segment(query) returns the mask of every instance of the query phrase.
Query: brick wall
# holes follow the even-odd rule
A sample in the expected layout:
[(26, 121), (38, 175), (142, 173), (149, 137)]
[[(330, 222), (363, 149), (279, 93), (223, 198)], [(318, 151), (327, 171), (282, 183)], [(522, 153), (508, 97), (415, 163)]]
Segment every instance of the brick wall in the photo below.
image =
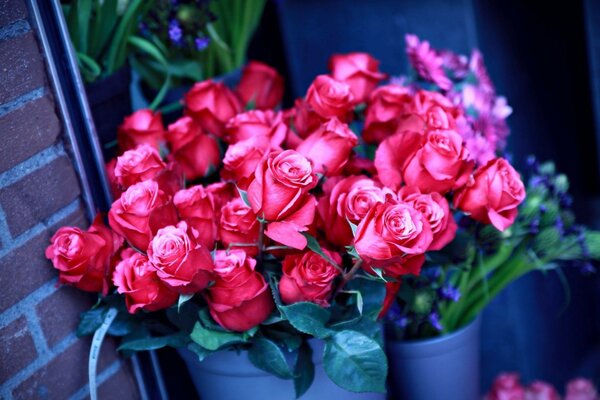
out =
[[(56, 274), (44, 256), (44, 251), (54, 230), (63, 225), (87, 226), (88, 221), (84, 211), (79, 181), (71, 159), (53, 98), (42, 54), (30, 19), (25, 0), (0, 0), (0, 289), (0, 399), (83, 399), (87, 397), (87, 361), (90, 339), (77, 339), (74, 333), (80, 313), (92, 304), (94, 297), (68, 287), (57, 287)], [(139, 397), (130, 369), (124, 361), (118, 359), (114, 342), (106, 340), (98, 368), (99, 395), (101, 399), (134, 399)]]

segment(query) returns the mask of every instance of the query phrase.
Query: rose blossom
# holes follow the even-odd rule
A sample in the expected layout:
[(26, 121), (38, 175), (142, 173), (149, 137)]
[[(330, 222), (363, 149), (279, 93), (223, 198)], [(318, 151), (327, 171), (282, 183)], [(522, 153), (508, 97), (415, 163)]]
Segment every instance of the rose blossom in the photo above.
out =
[(560, 397), (556, 389), (551, 385), (545, 382), (541, 381), (533, 381), (525, 390), (525, 400), (560, 400)]
[(337, 54), (333, 55), (329, 61), (329, 67), (332, 77), (336, 80), (348, 84), (354, 97), (354, 101), (357, 103), (365, 102), (378, 83), (382, 80), (386, 78), (386, 74), (380, 72), (378, 68), (380, 62), (367, 53), (354, 52), (345, 55)]
[(385, 202), (385, 194), (394, 195), (391, 191), (384, 189), (366, 176), (352, 176), (345, 178), (336, 178), (328, 179), (323, 186), (324, 195), (319, 199), (318, 211), (323, 224), (325, 234), (329, 242), (338, 246), (346, 246), (352, 244), (353, 236), (349, 222), (358, 225), (372, 207), (377, 203)]
[(158, 230), (148, 248), (148, 258), (157, 271), (157, 276), (167, 285), (179, 293), (186, 294), (193, 294), (205, 288), (213, 276), (212, 272), (214, 267), (209, 250), (198, 242), (185, 221), (181, 221), (175, 226), (171, 225)]
[(215, 271), (216, 275), (215, 282), (207, 291), (205, 297), (212, 317), (220, 325), (229, 330), (243, 332), (263, 322), (270, 314), (274, 308), (274, 304), (268, 285), (261, 274), (255, 271), (256, 260), (248, 257), (243, 250), (232, 250), (228, 252), (223, 250), (218, 250), (215, 254)]
[(386, 282), (385, 286), (386, 292), (384, 300), (383, 305), (379, 314), (378, 315), (379, 320), (385, 317), (389, 310), (396, 300), (396, 296), (401, 286), (401, 280), (399, 279), (395, 281), (390, 281)]
[(398, 124), (397, 131), (404, 131), (409, 130), (422, 133), (430, 130), (453, 129), (457, 129), (457, 121), (464, 122), (464, 117), (460, 108), (456, 106), (444, 96), (439, 93), (425, 90), (419, 90), (410, 99), (406, 104), (402, 112), (401, 118)]
[(485, 400), (503, 400), (507, 399), (524, 400), (525, 391), (519, 380), (519, 375), (515, 373), (502, 373), (496, 377), (491, 388), (489, 393), (485, 396)]
[(400, 191), (398, 195), (398, 199), (411, 205), (423, 214), (429, 222), (433, 235), (433, 240), (428, 250), (440, 250), (453, 240), (456, 234), (457, 226), (450, 211), (448, 201), (438, 193), (423, 194), (416, 188), (405, 186)]
[[(226, 248), (233, 244), (250, 244), (258, 242), (259, 232), (260, 225), (256, 215), (249, 206), (245, 204), (241, 198), (237, 198), (227, 203), (222, 209), (219, 226), (219, 236), (221, 241)], [(258, 252), (257, 246), (244, 246), (239, 248), (243, 250), (250, 256), (255, 256)]]
[(215, 220), (215, 212), (213, 196), (201, 185), (196, 185), (176, 192), (173, 198), (173, 202), (177, 210), (179, 215), (193, 230), (195, 238), (204, 246), (210, 249), (212, 249), (217, 238), (217, 228)]
[(243, 68), (242, 76), (236, 90), (244, 104), (247, 105), (253, 103), (255, 108), (261, 110), (266, 110), (275, 108), (281, 101), (283, 97), (284, 87), (284, 83), (283, 78), (279, 75), (275, 69), (266, 64), (256, 61), (251, 61)]
[(134, 148), (138, 145), (143, 144), (147, 144), (159, 150), (160, 144), (164, 139), (164, 130), (161, 113), (146, 109), (142, 109), (135, 112), (129, 116), (125, 117), (123, 122), (118, 128), (117, 137), (120, 150), (125, 151)]
[(283, 121), (283, 113), (270, 110), (265, 111), (253, 110), (235, 116), (226, 123), (225, 140), (231, 144), (236, 143), (245, 139), (263, 137), (269, 140), (271, 147), (278, 148), (285, 139), (287, 135), (288, 127)]
[(131, 245), (143, 251), (147, 248), (150, 241), (157, 230), (167, 225), (174, 224), (177, 220), (176, 211), (169, 198), (159, 187), (156, 181), (146, 180), (130, 186), (112, 205), (108, 215), (110, 227), (125, 238)]
[(113, 274), (113, 282), (117, 288), (118, 293), (124, 295), (128, 312), (134, 314), (138, 309), (142, 309), (146, 311), (155, 311), (167, 308), (174, 304), (178, 298), (178, 294), (173, 291), (160, 280), (157, 275), (156, 270), (149, 262), (148, 257), (130, 248), (126, 248), (121, 254), (122, 259), (117, 265)]
[(201, 127), (206, 132), (221, 137), (224, 132), (226, 122), (242, 110), (241, 103), (234, 93), (222, 83), (218, 83), (211, 80), (205, 81), (196, 83), (184, 96), (185, 114), (191, 116)]
[(509, 162), (502, 158), (498, 158), (488, 162), (485, 166), (478, 168), (466, 186), (455, 194), (454, 203), (456, 207), (469, 214), (471, 218), (483, 223), (494, 225), (498, 230), (503, 231), (512, 225), (518, 213), (518, 207), (525, 197), (525, 189), (519, 175), (514, 169)]
[(301, 140), (305, 138), (319, 127), (325, 120), (324, 118), (317, 114), (305, 99), (300, 98), (295, 100), (293, 111), (293, 125), (297, 135), (291, 135), (291, 129), (288, 133), (288, 137), (286, 140), (286, 147), (291, 148), (295, 148)]
[(146, 144), (142, 144), (133, 149), (125, 151), (122, 155), (118, 157), (114, 169), (114, 175), (117, 183), (123, 190), (136, 183), (153, 178), (161, 172), (166, 166), (156, 149)]
[(341, 119), (345, 119), (345, 117), (352, 108), (354, 98), (348, 84), (340, 82), (326, 75), (319, 75), (314, 80), (308, 90), (306, 96), (306, 100), (318, 115), (324, 118), (328, 118), (337, 117)]
[(565, 400), (598, 400), (598, 394), (596, 389), (591, 381), (587, 379), (581, 378), (577, 378), (572, 380), (567, 383), (566, 391)]
[(81, 290), (92, 292), (108, 293), (108, 280), (110, 279), (112, 258), (123, 242), (123, 238), (114, 233), (102, 223), (101, 217), (97, 216), (87, 231), (83, 231), (77, 227), (60, 227), (50, 240), (50, 245), (46, 248), (45, 255), (59, 272), (59, 282), (72, 285)]
[(341, 122), (336, 118), (332, 118), (321, 126), (318, 130), (313, 133), (300, 143), (296, 150), (314, 163), (314, 172), (323, 174), (328, 177), (338, 175), (348, 161), (353, 148), (358, 144), (358, 139), (354, 133), (350, 130), (347, 124)]
[(452, 81), (446, 75), (442, 66), (443, 60), (436, 52), (435, 50), (431, 49), (428, 41), (420, 41), (416, 35), (410, 34), (405, 35), (406, 47), (406, 51), (410, 62), (413, 67), (422, 78), (437, 85), (443, 90), (449, 90), (452, 86)]
[(291, 150), (271, 152), (257, 167), (254, 179), (248, 187), (248, 199), (255, 214), (269, 222), (265, 231), (266, 236), (282, 244), (298, 249), (303, 249), (307, 243), (307, 239), (299, 232), (306, 231), (314, 218), (316, 200), (309, 192), (317, 183), (317, 178), (312, 168), (311, 162), (298, 152)]
[(221, 171), (221, 177), (225, 180), (233, 180), (239, 188), (243, 190), (247, 190), (249, 184), (254, 178), (254, 174), (257, 166), (261, 161), (266, 153), (270, 150), (270, 144), (267, 138), (261, 136), (245, 139), (229, 146), (225, 154), (223, 161), (223, 168)]
[(371, 143), (380, 143), (386, 138), (392, 135), (396, 131), (407, 104), (411, 101), (411, 97), (409, 89), (405, 87), (397, 85), (386, 85), (378, 88), (372, 93), (366, 111), (365, 124), (363, 134), (364, 142)]
[(215, 213), (215, 220), (217, 221), (220, 219), (221, 211), (225, 204), (234, 199), (239, 197), (240, 195), (234, 184), (227, 182), (217, 182), (207, 185), (205, 188), (206, 191), (212, 195)]
[(221, 158), (219, 145), (215, 137), (204, 133), (201, 127), (191, 117), (185, 116), (173, 123), (169, 125), (166, 136), (171, 152), (169, 158), (178, 162), (183, 169), (186, 179), (192, 180), (206, 176), (220, 166)]

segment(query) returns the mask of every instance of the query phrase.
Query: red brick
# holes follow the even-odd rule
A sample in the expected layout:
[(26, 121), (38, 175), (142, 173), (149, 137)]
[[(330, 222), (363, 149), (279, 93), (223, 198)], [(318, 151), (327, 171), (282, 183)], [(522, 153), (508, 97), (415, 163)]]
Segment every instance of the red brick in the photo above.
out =
[(44, 252), (49, 243), (49, 239), (60, 226), (66, 225), (84, 227), (88, 224), (83, 210), (79, 209), (31, 239), (2, 258), (0, 258), (0, 287), (10, 287), (10, 290), (0, 290), (0, 312), (10, 307), (51, 279), (57, 277), (57, 272), (52, 268), (51, 263), (44, 257)]
[(5, 40), (0, 42), (0, 53), (2, 57), (0, 61), (0, 97), (0, 103), (6, 103), (18, 97), (35, 89), (46, 85), (44, 63), (38, 47), (36, 39), (32, 31), (28, 33), (11, 39)]
[(98, 387), (98, 398), (103, 399), (120, 400), (118, 399), (129, 400), (135, 400), (141, 398), (136, 383), (130, 370), (125, 363), (120, 367), (120, 370)]
[(37, 354), (32, 337), (27, 327), (27, 323), (25, 317), (21, 317), (0, 330), (0, 385), (13, 375), (36, 359)]
[(6, 25), (21, 19), (25, 19), (27, 16), (27, 8), (26, 4), (24, 0), (2, 0), (0, 3), (0, 26)]
[(5, 213), (11, 235), (15, 237), (29, 229), (37, 223), (48, 218), (54, 213), (67, 205), (78, 197), (80, 192), (77, 176), (69, 158), (62, 156), (30, 174), (13, 184), (0, 190), (0, 204)]
[(26, 104), (0, 118), (0, 142), (7, 144), (0, 147), (0, 173), (25, 160), (53, 144), (56, 140), (61, 128), (51, 96), (48, 95)]

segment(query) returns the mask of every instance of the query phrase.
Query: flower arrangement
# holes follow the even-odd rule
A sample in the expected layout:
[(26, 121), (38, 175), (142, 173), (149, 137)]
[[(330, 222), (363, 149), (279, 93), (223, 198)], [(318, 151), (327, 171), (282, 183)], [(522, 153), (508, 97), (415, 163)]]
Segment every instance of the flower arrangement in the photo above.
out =
[[(117, 135), (121, 154), (106, 165), (115, 199), (108, 214), (108, 227), (99, 216), (87, 231), (65, 226), (56, 232), (45, 254), (59, 271), (59, 281), (101, 295), (97, 306), (83, 314), (78, 334), (91, 334), (104, 324), (112, 335), (122, 336), (121, 351), (138, 351), (166, 346), (185, 347), (203, 359), (218, 351), (243, 350), (254, 365), (284, 379), (293, 379), (298, 397), (305, 393), (314, 378), (311, 341), (324, 341), (323, 368), (333, 382), (353, 392), (385, 391), (387, 366), (379, 320), (395, 302), (396, 294), (410, 310), (430, 301), (415, 292), (423, 265), (452, 259), (457, 269), (483, 259), (482, 274), (493, 273), (517, 249), (522, 267), (502, 276), (499, 284), (489, 282), (491, 295), (529, 267), (531, 248), (546, 251), (536, 267), (548, 260), (567, 257), (556, 253), (558, 247), (577, 258), (592, 254), (588, 241), (600, 239), (582, 230), (571, 234), (572, 223), (564, 218), (565, 235), (552, 235), (558, 210), (553, 199), (563, 193), (555, 183), (561, 179), (544, 169), (541, 178), (554, 185), (538, 184), (525, 201), (525, 185), (507, 159), (495, 156), (503, 147), (507, 132), (504, 119), (510, 111), (503, 100), (495, 96), (479, 55), (473, 55), (471, 62), (451, 54), (441, 55), (413, 36), (407, 36), (408, 54), (421, 80), (397, 79), (378, 87), (388, 76), (379, 70), (377, 60), (364, 52), (332, 56), (329, 74), (317, 76), (306, 92), (289, 110), (277, 109), (282, 96), (282, 78), (269, 66), (253, 61), (244, 69), (239, 85), (234, 90), (211, 80), (196, 83), (183, 98), (184, 116), (165, 129), (159, 113), (140, 109), (124, 120)], [(484, 238), (491, 252), (483, 253), (470, 243)], [(448, 75), (465, 80), (459, 93)], [(473, 315), (457, 312), (457, 327)], [(448, 298), (456, 298), (453, 287), (439, 288)], [(479, 74), (474, 88), (466, 88), (473, 74)], [(466, 285), (479, 282), (479, 275), (466, 279)], [(468, 289), (480, 293), (480, 285)], [(537, 223), (539, 233), (529, 229)]]
[[(487, 400), (497, 400), (509, 398), (516, 400), (560, 400), (561, 398), (556, 388), (550, 384), (540, 380), (536, 380), (525, 386), (522, 385), (519, 374), (512, 372), (510, 373), (506, 372), (498, 375), (495, 379), (490, 390), (484, 399)], [(597, 390), (593, 383), (589, 380), (584, 378), (575, 378), (566, 383), (564, 400), (595, 400), (599, 399)]]

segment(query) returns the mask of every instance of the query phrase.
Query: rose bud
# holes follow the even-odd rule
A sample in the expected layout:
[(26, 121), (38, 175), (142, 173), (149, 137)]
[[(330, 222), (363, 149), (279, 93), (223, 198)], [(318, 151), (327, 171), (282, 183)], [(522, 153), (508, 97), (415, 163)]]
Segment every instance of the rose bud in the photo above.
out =
[[(279, 283), (279, 288), (282, 300), (285, 304), (289, 304), (306, 301), (315, 303), (323, 307), (329, 307), (329, 298), (332, 292), (334, 279), (340, 274), (339, 270), (327, 260), (320, 255), (311, 251), (307, 251), (300, 254), (288, 255), (284, 258), (282, 266), (283, 275)], [(332, 260), (338, 264), (341, 264), (341, 258), (338, 253), (331, 252), (325, 249), (321, 250)]]
[[(223, 208), (221, 214), (219, 228), (219, 236), (221, 241), (226, 248), (236, 248), (235, 244), (250, 244), (258, 242), (260, 225), (256, 215), (249, 206), (245, 204), (241, 198), (237, 198), (227, 203)], [(243, 250), (250, 256), (256, 256), (258, 250), (258, 246), (242, 246), (238, 248)]]
[(354, 52), (345, 55), (337, 54), (332, 56), (329, 61), (329, 67), (332, 77), (336, 80), (348, 84), (354, 97), (355, 103), (361, 103), (366, 101), (379, 82), (386, 78), (386, 74), (380, 72), (378, 68), (380, 62), (367, 53)]
[(205, 134), (200, 126), (191, 117), (185, 116), (173, 123), (169, 125), (166, 137), (172, 153), (168, 156), (180, 164), (187, 180), (192, 180), (207, 176), (219, 167), (221, 158), (219, 145), (215, 137)]
[(279, 75), (275, 69), (266, 64), (256, 61), (251, 61), (243, 68), (242, 76), (236, 90), (244, 105), (253, 104), (255, 109), (264, 110), (273, 109), (282, 101), (284, 90), (284, 81), (281, 75)]
[(137, 310), (142, 309), (146, 311), (155, 311), (168, 308), (176, 302), (178, 298), (178, 294), (173, 291), (160, 280), (157, 275), (156, 270), (149, 262), (148, 257), (130, 248), (126, 248), (121, 254), (122, 259), (117, 265), (113, 274), (113, 282), (117, 288), (118, 293), (124, 295), (127, 308), (129, 313), (134, 314)]
[(389, 310), (396, 300), (396, 296), (400, 288), (401, 284), (401, 279), (396, 281), (390, 281), (386, 282), (385, 286), (386, 292), (382, 308), (378, 316), (378, 320), (384, 318), (387, 314)]
[(341, 247), (351, 245), (354, 238), (349, 222), (358, 225), (372, 207), (377, 203), (385, 202), (386, 192), (393, 197), (393, 192), (382, 188), (372, 180), (364, 176), (353, 176), (345, 178), (338, 178), (328, 179), (323, 186), (324, 195), (319, 199), (318, 211), (323, 223), (325, 234), (329, 242)]
[(326, 120), (314, 111), (307, 101), (301, 98), (295, 100), (293, 111), (293, 126), (298, 136), (288, 133), (288, 137), (286, 140), (286, 148), (294, 148), (305, 138), (314, 131)]
[(256, 168), (262, 160), (264, 156), (270, 149), (270, 144), (267, 138), (263, 137), (256, 137), (237, 142), (229, 146), (225, 154), (223, 161), (223, 168), (221, 171), (221, 177), (225, 180), (230, 180), (235, 182), (238, 188), (243, 190), (247, 190), (248, 186), (253, 179)]
[(524, 400), (525, 390), (521, 385), (519, 379), (519, 375), (515, 373), (503, 373), (496, 377), (493, 383), (489, 393), (486, 395), (485, 400), (503, 400), (507, 399)]
[(271, 152), (257, 167), (254, 179), (249, 185), (247, 195), (253, 211), (260, 217), (269, 222), (265, 231), (266, 236), (282, 244), (298, 249), (303, 249), (307, 244), (307, 240), (300, 232), (307, 231), (314, 218), (316, 203), (315, 197), (309, 194), (309, 190), (316, 186), (318, 180), (312, 168), (311, 162), (298, 152), (291, 150)]
[(173, 196), (173, 203), (177, 210), (180, 217), (191, 227), (195, 237), (203, 246), (212, 249), (217, 238), (217, 228), (215, 220), (214, 201), (213, 197), (205, 188), (200, 185), (196, 185), (179, 191)]
[(348, 84), (340, 82), (326, 75), (319, 75), (314, 80), (308, 90), (306, 96), (306, 100), (318, 115), (324, 118), (328, 118), (337, 117), (345, 121), (347, 115), (352, 108), (354, 100), (352, 93)]
[(455, 206), (466, 213), (472, 218), (485, 224), (491, 224), (499, 230), (503, 231), (512, 225), (518, 213), (518, 207), (525, 198), (525, 189), (519, 175), (514, 169), (509, 162), (502, 158), (497, 158), (476, 170), (473, 177), (466, 186), (455, 194), (454, 201)]
[(357, 227), (354, 242), (355, 248), (360, 257), (370, 266), (377, 267), (383, 267), (401, 262), (406, 255), (417, 255), (425, 253), (431, 244), (433, 239), (431, 228), (425, 216), (408, 204), (395, 201), (389, 198), (386, 203), (376, 203), (369, 211)]
[(336, 117), (324, 123), (320, 128), (305, 139), (296, 149), (297, 151), (313, 162), (314, 168), (314, 172), (323, 174), (328, 177), (339, 175), (349, 158), (353, 148), (358, 144), (358, 139), (354, 133), (350, 130), (347, 124), (340, 122)]
[(191, 116), (201, 127), (207, 133), (222, 137), (227, 121), (242, 110), (241, 103), (234, 93), (222, 83), (218, 83), (211, 80), (196, 83), (184, 96), (185, 114)]
[(175, 226), (169, 226), (159, 229), (148, 248), (148, 258), (157, 271), (158, 277), (167, 285), (177, 292), (183, 294), (192, 294), (206, 288), (213, 276), (212, 272), (214, 268), (210, 253), (207, 247), (199, 243), (185, 221), (181, 221)]
[(125, 151), (122, 155), (118, 157), (114, 170), (114, 175), (119, 186), (124, 190), (136, 183), (153, 178), (161, 172), (166, 165), (162, 160), (157, 150), (153, 147), (146, 144), (142, 144), (133, 149)]
[(594, 385), (590, 380), (582, 378), (577, 378), (568, 382), (566, 389), (565, 400), (598, 400), (598, 394), (596, 389)]
[(399, 191), (398, 196), (399, 200), (409, 204), (424, 215), (429, 222), (433, 235), (433, 240), (428, 250), (440, 250), (453, 240), (457, 229), (457, 225), (453, 218), (446, 198), (435, 192), (428, 194), (422, 194), (418, 188), (405, 186)]
[(271, 110), (263, 111), (257, 110), (254, 110), (239, 114), (230, 119), (226, 124), (225, 139), (228, 143), (236, 143), (243, 140), (262, 137), (268, 139), (272, 148), (278, 148), (285, 139), (289, 128), (283, 121), (283, 114), (280, 112), (275, 112)]
[(130, 186), (112, 205), (108, 215), (110, 227), (125, 238), (130, 245), (144, 252), (157, 230), (165, 226), (174, 224), (177, 220), (176, 211), (167, 194), (160, 190), (156, 181), (148, 180)]
[(556, 389), (551, 385), (545, 382), (541, 381), (534, 381), (526, 388), (525, 393), (525, 400), (560, 400), (560, 397)]
[(147, 144), (158, 150), (161, 144), (164, 140), (164, 134), (165, 132), (160, 112), (154, 112), (148, 109), (141, 109), (126, 117), (123, 122), (118, 128), (117, 137), (120, 150), (125, 151), (136, 147), (141, 144)]
[(229, 330), (241, 332), (250, 329), (264, 321), (274, 309), (274, 303), (268, 285), (261, 274), (255, 271), (256, 260), (248, 257), (243, 250), (232, 250), (228, 252), (223, 250), (218, 250), (215, 254), (215, 270), (216, 276), (214, 284), (207, 291), (205, 297), (212, 317), (220, 325)]
[(367, 107), (363, 135), (365, 142), (370, 143), (379, 143), (396, 132), (398, 125), (406, 107), (411, 100), (410, 92), (408, 88), (397, 85), (387, 85), (375, 89), (371, 95), (370, 101)]
[(83, 231), (77, 227), (61, 227), (50, 239), (50, 244), (45, 251), (45, 255), (59, 272), (59, 282), (72, 285), (81, 290), (92, 292), (108, 292), (112, 258), (122, 244), (123, 238), (114, 233), (102, 223), (101, 217), (97, 216), (87, 231)]

